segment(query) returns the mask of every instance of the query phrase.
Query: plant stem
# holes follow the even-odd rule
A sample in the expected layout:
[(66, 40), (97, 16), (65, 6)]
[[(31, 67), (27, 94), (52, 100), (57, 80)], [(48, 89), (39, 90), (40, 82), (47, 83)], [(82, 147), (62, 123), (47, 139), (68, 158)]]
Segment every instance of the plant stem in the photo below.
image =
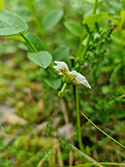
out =
[(125, 146), (123, 145), (119, 142), (113, 138), (101, 129), (90, 120), (84, 113), (80, 111), (83, 116), (95, 127), (105, 135), (112, 140), (122, 147), (125, 148)]
[(63, 93), (65, 91), (67, 84), (68, 83), (64, 83), (64, 84), (61, 90)]
[(58, 92), (58, 96), (61, 97), (65, 96), (64, 95), (64, 92), (66, 88), (67, 84), (68, 83), (64, 83), (63, 87), (62, 87), (61, 91)]
[(46, 43), (45, 32), (42, 28), (40, 22), (38, 18), (37, 13), (35, 6), (35, 3), (30, 0), (27, 0), (27, 3), (30, 9), (33, 13), (34, 17), (34, 21), (39, 31), (39, 35), (41, 36), (42, 40), (43, 43), (46, 50), (49, 50)]
[(20, 32), (20, 34), (23, 38), (25, 40), (26, 44), (29, 48), (30, 49), (34, 52), (37, 53), (38, 51), (37, 50), (31, 42), (23, 32)]
[(98, 0), (95, 0), (93, 10), (92, 15), (96, 13), (97, 6), (98, 2)]
[(82, 42), (85, 35), (85, 31), (83, 31), (80, 37), (79, 42), (78, 50), (76, 56), (78, 58), (81, 52), (83, 46)]
[(96, 163), (89, 163), (77, 165), (73, 166), (76, 167), (82, 167), (86, 166), (84, 167), (89, 166), (91, 166), (100, 165), (98, 164), (103, 165), (108, 165), (121, 166), (119, 165), (124, 166), (125, 166), (125, 164), (121, 163), (117, 163), (109, 162), (100, 162)]
[(118, 97), (114, 100), (110, 101), (108, 104), (110, 105), (115, 103), (116, 101), (125, 97), (125, 94), (122, 95)]
[(74, 87), (76, 88), (76, 105), (77, 119), (77, 123), (78, 131), (78, 135), (79, 147), (82, 152), (83, 150), (82, 138), (81, 133), (81, 127), (80, 129), (81, 125), (80, 120), (79, 107), (79, 97), (78, 90), (78, 86)]
[(34, 20), (38, 28), (40, 33), (41, 33), (42, 41), (46, 50), (48, 50), (48, 48), (46, 42), (45, 33), (40, 24), (40, 21), (39, 21), (37, 16), (35, 12), (34, 19)]
[[(87, 39), (87, 41), (84, 49), (82, 54), (82, 58), (86, 53), (89, 45), (91, 34), (88, 34)], [(93, 10), (92, 15), (96, 13), (97, 6), (98, 2), (98, 0), (95, 0)], [(93, 26), (92, 26), (90, 31), (94, 30), (93, 29)]]

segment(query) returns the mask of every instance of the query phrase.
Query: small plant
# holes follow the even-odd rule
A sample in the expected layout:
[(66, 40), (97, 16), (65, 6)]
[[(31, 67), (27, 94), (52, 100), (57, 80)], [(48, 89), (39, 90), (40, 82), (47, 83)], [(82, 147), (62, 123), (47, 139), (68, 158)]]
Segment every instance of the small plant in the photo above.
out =
[[(48, 12), (42, 16), (41, 23), (37, 15), (36, 0), (27, 0), (27, 4), (28, 8), (11, 12), (3, 9), (5, 4), (0, 0), (0, 36), (18, 40), (22, 43), (22, 47), (27, 53), (27, 58), (34, 63), (41, 67), (40, 74), (45, 85), (58, 91), (58, 96), (66, 101), (66, 105), (68, 102), (67, 94), (70, 92), (74, 96), (76, 107), (77, 125), (78, 137), (77, 139), (79, 151), (83, 153), (86, 152), (86, 143), (83, 143), (83, 137), (81, 123), (80, 113), (91, 124), (109, 138), (123, 148), (125, 148), (125, 146), (105, 132), (94, 123), (94, 121), (101, 123), (109, 120), (109, 111), (112, 115), (111, 106), (112, 104), (120, 100), (124, 100), (124, 94), (121, 96), (117, 91), (113, 92), (113, 90), (116, 86), (115, 79), (117, 83), (118, 72), (120, 71), (120, 79), (118, 79), (124, 93), (124, 87), (123, 89), (122, 84), (125, 80), (123, 73), (125, 65), (124, 60), (124, 56), (119, 57), (115, 60), (116, 66), (114, 70), (114, 64), (108, 66), (107, 71), (105, 69), (105, 65), (110, 63), (112, 61), (111, 57), (105, 57), (105, 53), (110, 53), (110, 42), (114, 28), (114, 27), (103, 29), (101, 25), (108, 20), (108, 25), (110, 20), (114, 22), (118, 26), (120, 33), (113, 36), (113, 40), (119, 44), (119, 51), (121, 55), (124, 55), (124, 37), (124, 32), (125, 10), (121, 12), (119, 21), (109, 16), (108, 12), (99, 12), (96, 14), (98, 4), (98, 0), (93, 1), (91, 0), (86, 0), (93, 5), (93, 10), (91, 15), (85, 18), (80, 20), (80, 24), (74, 21), (71, 21), (65, 17), (66, 12), (59, 8)], [(75, 166), (91, 166), (95, 165), (99, 166), (104, 165), (121, 165), (125, 166), (123, 163), (96, 162), (92, 163), (79, 164)], [(37, 29), (37, 35), (29, 32), (30, 26), (26, 23), (33, 20), (35, 24), (35, 29)], [(53, 149), (51, 149), (43, 156), (44, 158), (38, 163), (38, 167), (42, 166), (44, 159), (46, 160), (51, 154), (52, 156)], [(50, 30), (57, 24), (60, 26), (60, 32), (53, 31), (47, 32)], [(55, 40), (49, 40), (49, 35), (52, 38), (57, 38), (55, 33), (60, 33), (61, 39), (58, 39), (59, 43)], [(85, 108), (86, 112), (91, 116), (92, 121), (84, 114), (81, 108)], [(116, 111), (119, 118), (121, 114), (117, 110), (120, 105), (116, 103)], [(105, 73), (111, 74), (110, 81), (105, 77)], [(64, 41), (68, 41), (66, 46), (61, 45), (63, 37)], [(68, 142), (59, 137), (52, 135), (60, 141)], [(89, 97), (88, 103), (86, 103), (84, 96)], [(48, 124), (48, 134), (51, 134), (51, 129)], [(63, 33), (71, 34), (64, 37)], [(71, 43), (65, 38), (71, 38)], [(111, 90), (112, 92), (113, 99), (110, 98)], [(125, 114), (122, 113), (122, 117), (125, 117)], [(77, 2), (81, 4), (82, 0)], [(84, 74), (87, 78), (87, 79), (82, 75)], [(115, 92), (119, 95), (116, 96)], [(82, 87), (83, 84), (86, 87)], [(93, 112), (95, 108), (95, 113)], [(60, 90), (61, 85), (62, 89)]]

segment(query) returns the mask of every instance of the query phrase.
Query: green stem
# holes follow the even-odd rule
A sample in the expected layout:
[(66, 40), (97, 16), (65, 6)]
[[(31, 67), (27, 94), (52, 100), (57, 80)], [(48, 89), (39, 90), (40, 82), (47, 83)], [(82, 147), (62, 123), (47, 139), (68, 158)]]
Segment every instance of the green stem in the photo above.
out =
[(46, 50), (49, 50), (46, 43), (45, 33), (41, 26), (40, 22), (38, 18), (37, 13), (35, 6), (35, 3), (30, 0), (27, 1), (27, 2), (30, 9), (33, 13), (34, 17), (34, 21), (39, 31), (39, 33), (42, 39), (42, 41)]
[(62, 87), (61, 91), (58, 92), (58, 96), (61, 97), (65, 96), (64, 95), (64, 92), (66, 88), (67, 84), (68, 83), (64, 83), (63, 87)]
[(113, 100), (108, 103), (110, 106), (110, 104), (114, 104), (116, 101), (125, 97), (125, 94), (122, 95), (116, 98), (116, 100)]
[(93, 10), (92, 15), (96, 13), (97, 6), (98, 2), (98, 0), (95, 0)]
[(90, 39), (90, 34), (88, 34), (87, 37), (87, 41), (84, 49), (82, 54), (82, 58), (86, 53), (89, 45)]
[(26, 44), (33, 52), (37, 53), (38, 51), (37, 50), (31, 42), (23, 32), (20, 32), (20, 34), (23, 38), (25, 40)]
[(90, 120), (84, 113), (80, 111), (83, 116), (95, 127), (105, 135), (119, 145), (124, 148), (125, 148), (125, 146), (123, 145), (119, 142), (113, 138), (101, 129)]
[(97, 163), (88, 163), (72, 166), (75, 167), (82, 167), (86, 166), (84, 167), (89, 166), (91, 166), (100, 165), (98, 164), (103, 165), (108, 165), (121, 166), (125, 166), (125, 164), (121, 163), (117, 163), (109, 162), (99, 162)]
[(64, 92), (67, 85), (67, 83), (64, 83), (63, 87), (62, 87), (61, 91)]
[[(91, 35), (89, 34), (88, 33), (86, 45), (83, 51), (82, 56), (82, 57), (86, 54), (90, 41), (90, 39)], [(97, 6), (98, 2), (98, 0), (95, 0), (93, 10), (92, 15), (96, 13)], [(90, 31), (94, 30), (93, 29), (93, 26), (92, 26)]]
[(124, 11), (125, 9), (125, 0), (122, 0), (123, 8)]
[(81, 125), (80, 120), (79, 107), (79, 97), (78, 90), (78, 86), (75, 87), (76, 91), (76, 105), (77, 119), (77, 123), (78, 131), (78, 135), (79, 147), (82, 152), (83, 150), (82, 138), (81, 133), (81, 127), (80, 129)]
[(78, 50), (76, 56), (78, 58), (81, 52), (83, 46), (82, 42), (85, 35), (85, 32), (83, 31), (80, 37), (79, 42)]
[(35, 22), (39, 30), (39, 31), (41, 34), (42, 39), (45, 49), (48, 50), (48, 48), (46, 44), (45, 32), (44, 31), (41, 26), (37, 16), (36, 17), (36, 13), (34, 17), (35, 21)]

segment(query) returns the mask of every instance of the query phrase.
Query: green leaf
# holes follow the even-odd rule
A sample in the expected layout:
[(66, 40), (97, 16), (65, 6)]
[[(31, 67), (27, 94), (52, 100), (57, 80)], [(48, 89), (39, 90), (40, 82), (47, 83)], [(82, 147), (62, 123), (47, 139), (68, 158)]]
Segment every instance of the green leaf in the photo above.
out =
[(40, 38), (33, 34), (29, 32), (25, 35), (28, 37), (28, 38), (32, 43), (38, 51), (40, 51), (45, 50), (44, 45)]
[(61, 83), (61, 79), (59, 78), (52, 78), (51, 76), (47, 76), (49, 77), (43, 78), (43, 79), (45, 83), (54, 89), (56, 89), (60, 87)]
[[(122, 30), (123, 37), (125, 37), (125, 30)], [(124, 40), (124, 42), (125, 42), (125, 41)]]
[(59, 61), (63, 60), (68, 57), (69, 57), (69, 48), (65, 47), (60, 47), (55, 50), (54, 51), (52, 54), (54, 60), (58, 60)]
[(115, 68), (110, 78), (110, 82), (113, 83), (115, 83), (117, 80), (119, 74), (119, 70), (122, 68), (122, 63), (119, 63)]
[(43, 17), (42, 22), (42, 27), (44, 30), (48, 30), (55, 26), (61, 19), (63, 15), (63, 11), (59, 9), (57, 10), (55, 10), (48, 13)]
[(1, 0), (0, 1), (0, 10), (3, 10), (4, 6), (4, 2)]
[(113, 32), (111, 40), (112, 38), (113, 42), (117, 44), (118, 45), (122, 44), (121, 43), (121, 38), (119, 30), (118, 32)]
[(97, 22), (98, 24), (102, 24), (100, 23), (103, 22), (107, 16), (107, 13), (105, 12), (100, 12), (100, 13), (92, 15), (88, 17), (83, 20), (83, 24), (87, 24), (90, 29), (93, 25), (94, 27), (94, 23)]
[(112, 6), (109, 8), (113, 8), (115, 11), (116, 12), (120, 13), (121, 10), (123, 6), (122, 7), (122, 3), (118, 3), (120, 2), (116, 0), (110, 0), (109, 2), (108, 0), (108, 5)]
[(82, 32), (82, 28), (77, 24), (74, 22), (73, 22), (68, 21), (64, 23), (65, 27), (67, 28), (69, 32), (76, 36), (81, 36)]
[(22, 42), (25, 42), (23, 38), (19, 35), (10, 35), (12, 36), (7, 36), (7, 38), (18, 40)]
[(52, 56), (50, 55), (51, 54), (46, 51), (41, 51), (37, 53), (33, 53), (29, 52), (27, 56), (31, 61), (40, 66), (44, 68), (44, 69), (48, 67), (50, 64), (52, 60)]
[[(95, 0), (85, 0), (88, 2), (92, 4), (94, 4)], [(98, 3), (102, 1), (104, 0), (98, 0)]]
[(19, 8), (19, 9), (14, 11), (14, 13), (15, 13), (19, 16), (24, 20), (27, 22), (31, 21), (33, 18), (33, 13), (29, 10), (26, 8)]
[(28, 30), (28, 26), (24, 20), (23, 20), (18, 16), (14, 13), (3, 10), (1, 11), (0, 12), (0, 36), (6, 36), (19, 34), (21, 32), (26, 32)]
[(105, 85), (101, 87), (101, 89), (103, 93), (103, 94), (107, 94), (110, 93), (111, 89), (109, 85)]
[(50, 69), (46, 70), (42, 68), (40, 69), (41, 73), (41, 76), (43, 81), (48, 85), (54, 89), (58, 89), (60, 87), (61, 83), (61, 78), (63, 77), (59, 77), (56, 73), (55, 75), (55, 71), (54, 73), (52, 69)]
[(120, 16), (121, 20), (120, 25), (122, 26), (124, 22), (125, 18), (125, 11), (121, 11)]
[(119, 25), (119, 22), (115, 19), (110, 16), (107, 17), (107, 18), (117, 25)]
[(11, 27), (7, 28), (0, 29), (0, 36), (7, 36), (14, 35), (18, 34), (23, 31), (23, 30), (19, 28), (17, 29), (13, 27), (9, 28)]

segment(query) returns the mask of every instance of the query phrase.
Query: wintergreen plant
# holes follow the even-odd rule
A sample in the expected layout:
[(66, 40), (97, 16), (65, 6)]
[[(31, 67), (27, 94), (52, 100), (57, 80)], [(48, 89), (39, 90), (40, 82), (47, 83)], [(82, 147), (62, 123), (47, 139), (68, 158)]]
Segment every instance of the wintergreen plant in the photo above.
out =
[[(0, 36), (3, 36), (21, 41), (24, 45), (23, 46), (27, 51), (27, 55), (28, 59), (41, 67), (45, 73), (43, 76), (43, 81), (49, 86), (55, 89), (60, 89), (61, 85), (61, 76), (63, 76), (62, 81), (64, 82), (61, 91), (58, 92), (59, 97), (65, 96), (65, 90), (67, 85), (75, 86), (75, 94), (76, 106), (77, 118), (78, 138), (79, 146), (80, 150), (84, 151), (85, 142), (83, 145), (81, 131), (80, 112), (79, 105), (80, 101), (78, 89), (81, 84), (91, 89), (86, 91), (92, 91), (93, 87), (90, 81), (88, 82), (86, 78), (82, 74), (82, 68), (85, 64), (90, 62), (93, 69), (93, 74), (96, 85), (97, 79), (96, 75), (97, 71), (97, 68), (95, 68), (95, 61), (100, 61), (97, 52), (101, 52), (100, 54), (104, 53), (99, 50), (101, 48), (104, 42), (110, 39), (110, 35), (112, 34), (113, 28), (104, 32), (100, 31), (99, 27), (104, 20), (108, 18), (119, 25), (119, 28), (122, 34), (123, 29), (122, 28), (124, 20), (125, 20), (124, 15), (124, 11), (121, 12), (121, 20), (120, 25), (117, 21), (110, 17), (108, 15), (106, 12), (100, 12), (96, 14), (97, 7), (98, 3), (98, 0), (93, 1), (89, 0), (93, 5), (92, 15), (85, 18), (82, 22), (84, 26), (85, 30), (78, 24), (72, 21), (67, 20), (64, 23), (65, 28), (72, 34), (79, 39), (78, 50), (74, 52), (72, 67), (71, 64), (71, 60), (69, 57), (69, 49), (62, 46), (58, 48), (57, 47), (54, 51), (50, 51), (50, 49), (46, 42), (45, 33), (56, 25), (62, 18), (65, 13), (62, 9), (57, 9), (47, 13), (43, 16), (41, 24), (40, 24), (35, 11), (34, 4), (28, 0), (28, 4), (31, 10), (33, 11), (34, 19), (40, 34), (40, 38), (30, 32), (29, 33), (29, 28), (27, 22), (33, 17), (30, 11), (11, 12), (9, 11), (3, 10), (4, 4), (2, 0), (0, 0)], [(82, 113), (83, 116), (94, 126), (98, 129), (104, 134), (111, 139), (124, 148), (125, 146), (108, 135), (91, 121)], [(121, 38), (119, 42), (121, 49), (122, 54), (123, 52), (123, 38), (121, 34)], [(28, 12), (29, 18), (24, 14)], [(95, 56), (91, 55), (95, 52)], [(69, 72), (69, 65), (71, 70)], [(56, 75), (57, 71), (60, 72)], [(119, 69), (123, 66), (121, 65)], [(98, 92), (101, 90), (97, 90)], [(66, 88), (69, 89), (69, 87)]]

